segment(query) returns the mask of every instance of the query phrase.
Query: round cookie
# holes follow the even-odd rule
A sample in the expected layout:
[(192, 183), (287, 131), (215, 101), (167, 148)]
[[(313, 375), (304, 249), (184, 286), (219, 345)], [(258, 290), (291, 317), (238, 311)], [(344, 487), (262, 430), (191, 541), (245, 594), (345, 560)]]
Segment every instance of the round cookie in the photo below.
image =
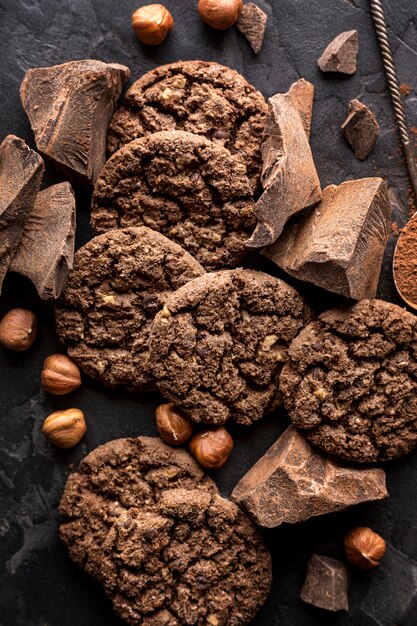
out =
[(289, 351), (289, 361), (282, 371), (280, 386), (285, 405), (294, 424), (301, 429), (311, 442), (326, 452), (350, 461), (365, 462), (385, 461), (396, 458), (412, 450), (417, 445), (417, 317), (398, 306), (378, 300), (362, 300), (350, 308), (329, 310), (307, 326), (293, 342)]
[(249, 623), (267, 598), (271, 582), (271, 559), (259, 532), (242, 511), (233, 503), (213, 493), (178, 489), (163, 494), (158, 503), (151, 511), (130, 510), (120, 517), (110, 531), (104, 544), (101, 579), (117, 613), (131, 626), (180, 626), (188, 624), (195, 626), (238, 626)]
[(131, 391), (141, 391), (153, 387), (153, 380), (148, 367), (150, 325), (155, 314), (169, 294), (190, 280), (205, 273), (199, 263), (178, 245), (146, 227), (113, 230), (90, 241), (76, 253), (74, 265), (56, 309), (56, 328), (61, 341), (67, 346), (69, 356), (90, 376), (99, 380), (109, 387), (125, 387)]
[(60, 525), (60, 535), (67, 547), (72, 560), (84, 568), (89, 573), (99, 578), (102, 554), (102, 545), (110, 528), (120, 515), (132, 507), (145, 507), (155, 504), (164, 490), (179, 488), (217, 492), (215, 484), (184, 449), (172, 448), (163, 443), (159, 438), (140, 437), (114, 440), (98, 447), (82, 460), (77, 471), (69, 475), (60, 505), (60, 512), (66, 520)]
[(300, 295), (291, 287), (281, 280), (257, 271), (238, 269), (207, 274), (190, 282), (170, 296), (165, 303), (164, 312), (157, 315), (152, 326), (150, 348), (150, 361), (152, 370), (161, 393), (179, 406), (193, 421), (214, 424), (223, 424), (230, 418), (241, 424), (250, 424), (278, 405), (281, 400), (278, 388), (279, 375), (287, 358), (288, 346), (312, 315)]
[(178, 131), (159, 133), (131, 142), (116, 153), (105, 165), (96, 183), (93, 196), (91, 217), (92, 225), (96, 233), (102, 233), (112, 228), (145, 225), (165, 235), (182, 246), (207, 269), (214, 269), (237, 266), (248, 251), (244, 243), (250, 236), (256, 224), (253, 197), (244, 164), (226, 150), (202, 137)]
[(125, 104), (118, 109), (110, 122), (108, 138), (108, 150), (111, 154), (130, 141), (163, 130), (181, 130), (204, 136), (225, 146), (245, 163), (254, 190), (260, 191), (260, 180), (262, 165), (260, 148), (263, 135), (267, 110), (267, 105), (263, 96), (236, 71), (216, 63), (204, 61), (184, 61), (158, 67), (144, 75), (132, 85), (126, 94)]

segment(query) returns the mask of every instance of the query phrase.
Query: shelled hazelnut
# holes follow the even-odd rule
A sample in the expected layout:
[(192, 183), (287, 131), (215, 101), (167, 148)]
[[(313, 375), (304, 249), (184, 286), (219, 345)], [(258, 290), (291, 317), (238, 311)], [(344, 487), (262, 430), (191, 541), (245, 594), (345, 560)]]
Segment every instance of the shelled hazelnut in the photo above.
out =
[(368, 527), (357, 527), (349, 532), (345, 537), (344, 544), (347, 560), (352, 564), (364, 570), (369, 570), (378, 566), (380, 561), (384, 555), (386, 550), (386, 544), (383, 538)]
[(155, 413), (157, 426), (159, 434), (162, 440), (172, 446), (178, 446), (189, 440), (193, 433), (193, 424), (173, 402), (158, 406)]
[(215, 429), (202, 431), (196, 434), (192, 439), (189, 445), (190, 450), (192, 454), (203, 467), (211, 469), (220, 469), (227, 461), (233, 448), (233, 439), (223, 426)]
[(46, 439), (58, 447), (67, 449), (76, 446), (86, 433), (87, 428), (83, 412), (75, 408), (71, 408), (66, 410), (56, 411), (52, 413), (46, 418), (42, 427), (42, 432)]
[(37, 319), (34, 313), (28, 310), (20, 308), (16, 308), (9, 311), (2, 319), (0, 323), (0, 343), (5, 347), (16, 352), (20, 352), (28, 350), (32, 345), (35, 340), (37, 332)]
[(77, 389), (81, 384), (81, 375), (78, 366), (65, 355), (61, 354), (53, 354), (45, 359), (43, 369), (41, 376), (41, 383), (45, 391), (54, 395), (65, 395)]
[(140, 41), (148, 45), (158, 45), (164, 41), (168, 33), (173, 30), (174, 21), (170, 12), (161, 4), (151, 4), (138, 8), (132, 15), (132, 27), (136, 35)]
[(239, 19), (243, 6), (243, 0), (199, 0), (198, 5), (198, 10), (200, 18), (211, 27), (220, 30), (225, 30), (232, 26)]

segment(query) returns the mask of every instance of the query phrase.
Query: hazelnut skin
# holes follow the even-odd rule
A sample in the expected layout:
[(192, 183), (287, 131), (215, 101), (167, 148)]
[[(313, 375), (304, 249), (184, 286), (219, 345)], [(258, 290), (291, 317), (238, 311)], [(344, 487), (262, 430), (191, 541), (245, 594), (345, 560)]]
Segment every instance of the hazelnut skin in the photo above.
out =
[(41, 383), (45, 391), (54, 395), (65, 395), (77, 389), (81, 384), (81, 375), (78, 366), (65, 355), (61, 354), (53, 354), (45, 359), (43, 369), (41, 376)]
[(369, 570), (378, 566), (380, 561), (384, 555), (386, 550), (386, 544), (383, 538), (368, 527), (357, 527), (349, 532), (345, 537), (344, 544), (347, 560), (352, 564), (364, 570)]
[(42, 427), (42, 432), (46, 439), (58, 447), (67, 449), (76, 446), (86, 433), (87, 428), (83, 412), (75, 408), (71, 408), (66, 410), (56, 411), (52, 413), (46, 418)]
[(173, 402), (158, 406), (155, 413), (157, 426), (160, 437), (163, 441), (172, 446), (179, 446), (189, 440), (193, 433), (193, 426), (191, 422)]
[(233, 439), (223, 426), (216, 429), (203, 431), (196, 434), (192, 439), (189, 445), (190, 451), (197, 461), (204, 467), (210, 469), (220, 469), (227, 461), (233, 448)]
[(28, 350), (32, 345), (36, 337), (38, 324), (35, 314), (28, 310), (20, 308), (16, 308), (9, 311), (3, 318), (0, 323), (0, 343), (5, 347), (16, 352), (20, 352)]
[(141, 42), (148, 45), (158, 45), (164, 41), (168, 33), (173, 30), (174, 21), (170, 12), (161, 4), (151, 4), (138, 8), (132, 15), (132, 27), (136, 35)]
[(211, 27), (220, 30), (225, 30), (232, 26), (239, 19), (243, 6), (243, 0), (199, 0), (198, 5), (198, 10), (200, 18)]

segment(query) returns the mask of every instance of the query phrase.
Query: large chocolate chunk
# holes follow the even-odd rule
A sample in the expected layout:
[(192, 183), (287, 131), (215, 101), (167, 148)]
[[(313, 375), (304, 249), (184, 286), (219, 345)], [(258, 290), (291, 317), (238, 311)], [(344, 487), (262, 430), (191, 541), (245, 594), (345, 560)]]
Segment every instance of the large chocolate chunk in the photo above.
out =
[(375, 298), (383, 256), (389, 233), (391, 209), (386, 184), (381, 178), (368, 178), (348, 181), (338, 186), (331, 185), (324, 189), (322, 201), (313, 208), (311, 212), (298, 223), (288, 228), (274, 245), (263, 251), (263, 255), (270, 259), (289, 274), (299, 279), (353, 299)]
[(313, 555), (309, 560), (306, 578), (299, 597), (305, 602), (319, 608), (334, 612), (341, 610), (349, 610), (348, 597), (349, 578), (346, 566), (341, 562), (335, 559), (319, 555)]
[(318, 65), (323, 72), (336, 72), (348, 74), (354, 74), (357, 67), (358, 45), (358, 32), (355, 30), (351, 30), (342, 33), (335, 38), (331, 42), (326, 48), (318, 61)]
[(232, 497), (238, 504), (244, 507), (258, 525), (267, 528), (272, 528), (284, 523), (297, 523), (316, 516), (338, 511), (363, 502), (383, 499), (388, 496), (385, 483), (385, 472), (381, 469), (358, 469), (342, 465), (321, 455), (294, 427), (290, 426), (239, 482), (233, 490)]
[(359, 160), (365, 160), (372, 150), (380, 133), (379, 126), (375, 116), (367, 106), (356, 99), (354, 99), (349, 102), (348, 115), (341, 127), (344, 136), (351, 146), (356, 156)]
[(40, 192), (33, 208), (25, 224), (24, 231), (15, 255), (9, 269), (26, 276), (33, 282), (41, 298), (45, 299), (58, 298), (65, 283), (69, 271), (73, 265), (76, 221), (75, 210), (75, 198), (70, 184), (66, 182), (49, 187)]
[(108, 64), (93, 60), (81, 60), (50, 67), (32, 69), (27, 72), (22, 83), (20, 93), (22, 102), (33, 129), (38, 150), (47, 156), (70, 178), (77, 178), (85, 184), (94, 183), (105, 162), (107, 129), (123, 86), (130, 76), (130, 72), (127, 67), (117, 64)]
[(286, 94), (277, 94), (268, 100), (269, 110), (265, 131), (266, 137), (262, 145), (263, 168), (262, 177), (263, 193), (256, 205), (258, 224), (247, 244), (248, 248), (260, 248), (274, 243), (281, 233), (285, 224), (291, 216), (319, 201), (321, 197), (320, 185), (307, 136), (311, 119), (313, 88), (304, 82), (297, 81)]
[(256, 55), (260, 52), (263, 43), (267, 21), (268, 17), (265, 12), (252, 2), (250, 2), (244, 5), (240, 16), (236, 23), (238, 29), (247, 39)]
[(0, 290), (16, 248), (22, 235), (25, 222), (32, 208), (39, 190), (44, 170), (43, 160), (39, 155), (28, 147), (24, 141), (13, 135), (8, 135), (0, 145), (0, 278)]

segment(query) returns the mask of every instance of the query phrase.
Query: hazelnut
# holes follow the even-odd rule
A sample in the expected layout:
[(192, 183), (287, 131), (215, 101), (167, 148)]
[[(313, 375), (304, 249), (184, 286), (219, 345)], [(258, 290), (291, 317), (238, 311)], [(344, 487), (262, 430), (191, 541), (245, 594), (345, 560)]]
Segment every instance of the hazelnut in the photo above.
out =
[(218, 469), (224, 465), (228, 459), (233, 448), (233, 439), (223, 426), (216, 429), (203, 431), (195, 435), (190, 442), (189, 447), (192, 454), (202, 466), (211, 469)]
[(200, 18), (206, 23), (215, 29), (224, 30), (232, 26), (239, 19), (243, 6), (243, 0), (199, 0), (198, 5), (198, 10)]
[(159, 405), (156, 410), (156, 420), (159, 433), (162, 440), (172, 446), (178, 446), (189, 440), (193, 433), (193, 427), (192, 423), (180, 410), (174, 403), (170, 402), (170, 403)]
[(16, 308), (9, 311), (3, 318), (0, 323), (0, 343), (7, 348), (14, 351), (19, 352), (25, 351), (31, 347), (36, 337), (37, 331), (37, 319), (34, 313), (28, 310), (19, 308)]
[(53, 354), (45, 359), (43, 369), (41, 376), (41, 383), (43, 388), (48, 392), (55, 395), (65, 395), (77, 389), (81, 384), (81, 378), (80, 371), (76, 364), (65, 355), (61, 354)]
[(78, 444), (84, 435), (87, 429), (83, 412), (79, 409), (71, 408), (66, 410), (56, 411), (52, 413), (46, 418), (42, 427), (42, 431), (45, 438), (55, 445), (61, 448), (71, 448)]
[(168, 32), (172, 31), (174, 25), (174, 21), (170, 12), (161, 4), (150, 4), (137, 9), (132, 15), (132, 26), (135, 33), (140, 41), (148, 45), (157, 45), (163, 42), (167, 36)]
[(349, 532), (345, 537), (344, 544), (347, 560), (352, 564), (364, 570), (369, 570), (377, 566), (384, 555), (386, 550), (386, 544), (383, 538), (368, 527), (357, 527)]

